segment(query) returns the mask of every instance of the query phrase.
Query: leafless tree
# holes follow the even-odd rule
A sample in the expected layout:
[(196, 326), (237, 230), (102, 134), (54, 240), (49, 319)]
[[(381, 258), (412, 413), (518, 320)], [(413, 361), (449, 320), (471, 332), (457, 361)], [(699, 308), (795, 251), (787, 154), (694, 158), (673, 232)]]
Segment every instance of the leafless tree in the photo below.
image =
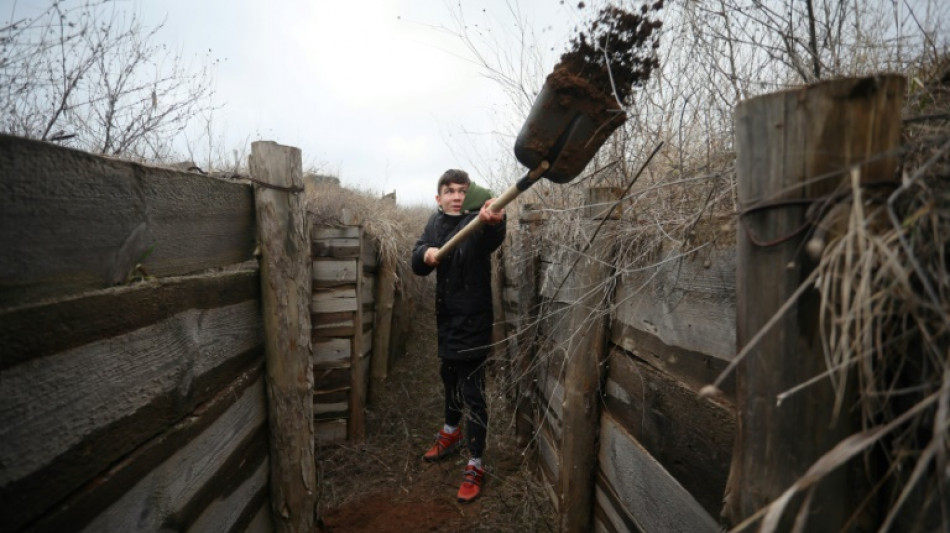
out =
[(211, 109), (211, 59), (190, 70), (180, 54), (152, 42), (163, 24), (150, 29), (143, 27), (138, 18), (112, 0), (51, 0), (46, 8), (32, 16), (18, 14), (15, 3), (9, 18), (0, 29), (0, 132), (62, 143), (93, 152), (161, 160), (171, 155), (171, 142), (194, 116)]

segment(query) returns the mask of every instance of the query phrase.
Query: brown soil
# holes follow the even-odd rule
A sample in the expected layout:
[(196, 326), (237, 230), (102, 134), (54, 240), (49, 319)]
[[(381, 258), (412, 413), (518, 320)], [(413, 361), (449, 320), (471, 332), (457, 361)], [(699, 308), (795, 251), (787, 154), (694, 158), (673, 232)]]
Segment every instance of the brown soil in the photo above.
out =
[(442, 397), (435, 346), (434, 317), (430, 309), (413, 311), (414, 330), (407, 347), (407, 353), (395, 361), (380, 401), (367, 408), (366, 440), (362, 443), (317, 448), (318, 480), (321, 490), (319, 510), (322, 526), (318, 531), (328, 533), (429, 531), (434, 532), (474, 531), (511, 532), (553, 531), (555, 522), (552, 507), (544, 490), (529, 468), (530, 450), (522, 450), (514, 442), (510, 410), (503, 390), (505, 385), (490, 366), (488, 381), (490, 423), (488, 445), (484, 459), (486, 472), (482, 495), (475, 502), (460, 505), (456, 498), (467, 456), (461, 453), (434, 464), (421, 461), (421, 455), (434, 441), (434, 436), (442, 424)]
[(631, 106), (633, 88), (645, 84), (658, 64), (655, 49), (659, 43), (657, 30), (662, 26), (661, 22), (650, 18), (650, 14), (661, 9), (663, 4), (662, 0), (649, 5), (644, 5), (638, 14), (613, 6), (604, 7), (591, 24), (587, 33), (582, 32), (571, 41), (571, 49), (565, 53), (546, 80), (516, 141), (515, 152), (519, 162), (532, 169), (545, 160), (554, 165), (543, 176), (559, 184), (569, 182), (580, 173), (611, 134), (626, 121), (627, 115), (620, 106)]
[(600, 92), (610, 96), (616, 88), (616, 99), (625, 105), (630, 105), (633, 88), (644, 84), (650, 77), (653, 70), (659, 66), (654, 49), (660, 46), (656, 32), (662, 25), (661, 21), (650, 18), (650, 13), (660, 10), (664, 4), (661, 0), (650, 4), (644, 4), (638, 13), (627, 11), (619, 7), (607, 6), (599, 12), (587, 33), (582, 32), (571, 41), (571, 49), (563, 55), (552, 77), (561, 69), (585, 79)]

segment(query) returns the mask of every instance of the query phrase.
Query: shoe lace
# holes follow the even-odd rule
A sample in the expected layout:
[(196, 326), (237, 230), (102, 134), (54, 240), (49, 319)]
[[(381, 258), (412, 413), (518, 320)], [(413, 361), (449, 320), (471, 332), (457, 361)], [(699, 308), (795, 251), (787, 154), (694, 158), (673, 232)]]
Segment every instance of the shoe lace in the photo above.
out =
[(472, 467), (466, 469), (464, 473), (464, 478), (463, 483), (469, 484), (476, 485), (480, 484), (481, 475), (476, 468)]
[(440, 432), (437, 439), (437, 444), (440, 448), (445, 449), (449, 447), (452, 443), (455, 437), (455, 434), (447, 434)]

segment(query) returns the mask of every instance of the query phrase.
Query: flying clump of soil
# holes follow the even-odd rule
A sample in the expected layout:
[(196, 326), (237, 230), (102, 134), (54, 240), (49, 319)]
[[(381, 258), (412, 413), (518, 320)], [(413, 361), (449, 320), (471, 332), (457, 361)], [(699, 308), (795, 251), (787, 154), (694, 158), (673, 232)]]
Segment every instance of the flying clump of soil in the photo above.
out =
[(634, 88), (646, 83), (655, 69), (659, 67), (655, 51), (659, 44), (658, 30), (662, 27), (662, 22), (651, 17), (664, 6), (661, 0), (649, 5), (645, 4), (636, 12), (630, 12), (618, 7), (608, 6), (600, 10), (587, 32), (582, 32), (570, 41), (570, 49), (564, 53), (547, 82), (556, 85), (578, 85), (615, 99), (622, 105), (631, 105)]
[(553, 182), (565, 183), (581, 172), (606, 140), (628, 118), (622, 107), (632, 104), (634, 88), (644, 85), (659, 64), (655, 54), (659, 43), (658, 30), (663, 23), (650, 17), (664, 6), (661, 0), (634, 12), (611, 6), (601, 9), (589, 28), (571, 40), (570, 47), (548, 77), (515, 144), (515, 154), (519, 161), (529, 168), (535, 168), (545, 160), (553, 166), (543, 175)]

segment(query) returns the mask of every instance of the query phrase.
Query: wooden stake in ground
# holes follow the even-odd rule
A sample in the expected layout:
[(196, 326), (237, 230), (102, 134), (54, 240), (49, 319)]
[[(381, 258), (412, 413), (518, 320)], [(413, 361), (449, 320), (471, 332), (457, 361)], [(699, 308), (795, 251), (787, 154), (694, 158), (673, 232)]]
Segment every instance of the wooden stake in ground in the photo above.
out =
[[(564, 287), (580, 297), (571, 306), (569, 330), (575, 332), (566, 351), (562, 416), (560, 479), (560, 531), (567, 533), (583, 533), (591, 530), (593, 523), (594, 484), (598, 452), (596, 444), (600, 426), (600, 417), (602, 365), (605, 356), (608, 303), (612, 298), (612, 285), (608, 285), (614, 250), (614, 241), (607, 239), (593, 242), (586, 251), (586, 255), (567, 276), (571, 281)], [(602, 219), (607, 212), (598, 211), (597, 215)], [(599, 198), (598, 194), (591, 194), (588, 198)]]
[[(859, 166), (863, 184), (894, 180), (904, 80), (896, 75), (871, 78), (836, 80), (785, 92), (757, 97), (740, 103), (735, 112), (738, 194), (741, 211), (738, 239), (737, 292), (737, 344), (744, 357), (736, 368), (736, 400), (739, 422), (723, 513), (735, 526), (778, 497), (809, 469), (810, 465), (842, 439), (861, 428), (852, 410), (857, 393), (849, 384), (840, 419), (832, 419), (836, 392), (827, 378), (777, 402), (779, 395), (827, 370), (820, 342), (818, 302), (814, 289), (798, 290), (813, 269), (803, 249), (808, 207), (839, 188), (854, 164)], [(843, 467), (818, 483), (803, 528), (810, 531), (864, 530), (867, 524), (859, 521), (844, 527), (869, 491), (866, 478), (854, 469)], [(798, 511), (804, 507), (801, 498), (791, 505), (779, 530), (791, 530)], [(780, 310), (785, 314), (750, 348), (746, 346)], [(798, 299), (790, 306), (786, 304), (793, 295)]]
[(314, 457), (312, 399), (313, 378), (311, 358), (310, 317), (311, 284), (309, 234), (305, 227), (305, 213), (299, 192), (303, 192), (301, 153), (297, 148), (282, 146), (270, 141), (253, 142), (249, 165), (252, 178), (256, 181), (255, 198), (261, 253), (261, 278), (270, 438), (270, 487), (274, 526), (277, 532), (314, 532), (317, 492)]
[(389, 362), (390, 342), (392, 327), (396, 277), (396, 268), (395, 261), (385, 256), (380, 259), (376, 284), (376, 301), (375, 322), (373, 335), (373, 352), (371, 362), (371, 381), (369, 393), (371, 401), (375, 402), (379, 400), (389, 372)]

